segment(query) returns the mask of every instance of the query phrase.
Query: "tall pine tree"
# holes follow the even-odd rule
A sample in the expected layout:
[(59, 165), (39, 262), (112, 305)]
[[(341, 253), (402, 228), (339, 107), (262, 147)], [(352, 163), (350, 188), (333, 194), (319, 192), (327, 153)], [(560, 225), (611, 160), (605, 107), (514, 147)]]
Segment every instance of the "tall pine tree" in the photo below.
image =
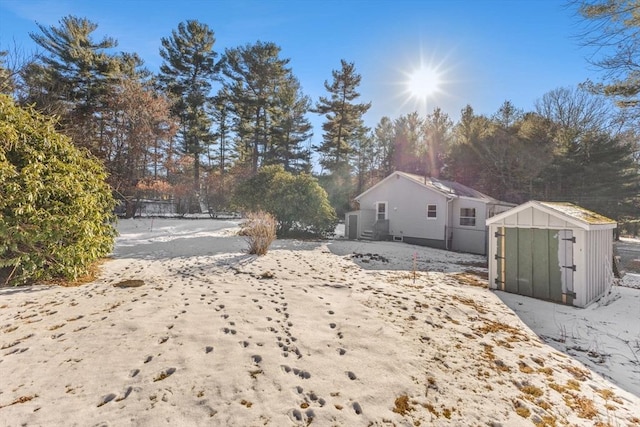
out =
[(120, 76), (125, 72), (135, 70), (142, 62), (134, 55), (111, 55), (109, 51), (117, 46), (116, 40), (107, 36), (98, 41), (94, 41), (93, 34), (99, 26), (88, 19), (68, 16), (61, 19), (60, 25), (47, 27), (39, 24), (40, 33), (30, 33), (31, 38), (45, 51), (37, 61), (29, 65), (23, 74), (27, 90), (22, 101), (27, 104), (35, 104), (36, 108), (47, 114), (59, 116), (62, 131), (73, 139), (75, 144), (89, 149), (95, 155), (103, 159), (105, 153), (101, 139), (104, 125), (101, 119), (101, 111), (104, 107), (105, 98), (117, 83)]
[(371, 103), (357, 103), (353, 102), (361, 95), (357, 90), (361, 82), (361, 76), (356, 73), (354, 64), (341, 59), (341, 69), (332, 71), (333, 82), (325, 81), (324, 86), (329, 93), (329, 97), (320, 97), (314, 111), (324, 116), (325, 120), (322, 126), (323, 132), (323, 142), (315, 148), (321, 156), (320, 164), (330, 172), (339, 172), (345, 174), (350, 173), (349, 157), (353, 149), (353, 142), (364, 133), (363, 115), (369, 110)]
[(280, 58), (280, 47), (273, 43), (258, 42), (241, 47), (226, 50), (223, 62), (222, 71), (225, 77), (224, 86), (229, 99), (230, 111), (234, 118), (234, 129), (238, 139), (239, 160), (249, 168), (252, 174), (256, 173), (259, 167), (270, 164), (281, 164), (288, 170), (308, 169), (308, 155), (300, 145), (310, 137), (311, 125), (305, 117), (310, 101), (303, 95), (299, 83), (288, 66), (289, 59)]
[(212, 123), (208, 110), (210, 106), (210, 100), (212, 85), (217, 73), (215, 57), (217, 56), (213, 49), (215, 42), (214, 33), (207, 25), (194, 20), (189, 20), (179, 24), (177, 29), (172, 31), (171, 37), (162, 38), (160, 54), (164, 61), (160, 68), (159, 79), (172, 99), (173, 103), (172, 113), (178, 118), (180, 123), (179, 132), (181, 139), (183, 152), (193, 158), (193, 190), (196, 196), (200, 197), (201, 184), (200, 180), (201, 158), (207, 147), (214, 140), (211, 129)]

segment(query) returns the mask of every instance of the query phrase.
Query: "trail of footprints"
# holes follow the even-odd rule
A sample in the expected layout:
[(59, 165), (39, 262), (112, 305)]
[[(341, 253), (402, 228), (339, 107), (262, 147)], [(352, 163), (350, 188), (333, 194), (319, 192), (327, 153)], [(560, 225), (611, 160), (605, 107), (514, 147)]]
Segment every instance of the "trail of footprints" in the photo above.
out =
[[(204, 280), (206, 276), (211, 274), (210, 268), (205, 264), (198, 264), (197, 259), (193, 266), (178, 262), (176, 266), (169, 263), (167, 270), (180, 279), (169, 284), (165, 287), (158, 287), (154, 289), (165, 294), (175, 285), (179, 286), (184, 290), (179, 294), (182, 299), (171, 306), (176, 310), (171, 317), (171, 322), (166, 325), (166, 334), (157, 337), (156, 345), (163, 346), (172, 338), (171, 332), (182, 316), (187, 315), (192, 302), (186, 294), (187, 289), (195, 289), (194, 277), (202, 289), (199, 295), (198, 302), (205, 303), (210, 306), (218, 302), (217, 291), (211, 289), (211, 282)], [(126, 385), (120, 393), (107, 393), (99, 398), (97, 407), (101, 407), (111, 402), (119, 402), (128, 398), (132, 392), (142, 390), (140, 386)], [(156, 356), (149, 354), (143, 358), (139, 367), (132, 369), (128, 372), (128, 380), (138, 383), (143, 382), (140, 376), (144, 367), (155, 365), (162, 353)], [(169, 367), (153, 371), (148, 377), (154, 383), (165, 380), (177, 372), (177, 368)], [(214, 353), (214, 346), (207, 346), (202, 350), (206, 354)], [(144, 293), (137, 298), (132, 299), (132, 302), (136, 302), (148, 295)], [(156, 395), (150, 395), (151, 406), (155, 405)], [(219, 304), (214, 306), (216, 311), (222, 310), (224, 305)], [(236, 334), (233, 330), (225, 328), (227, 332)], [(143, 305), (147, 301), (141, 301)]]
[[(281, 356), (285, 358), (297, 357), (293, 361), (304, 358), (295, 343), (299, 339), (290, 332), (294, 325), (288, 312), (288, 304), (284, 295), (283, 287), (275, 280), (271, 281), (263, 280), (257, 286), (256, 290), (262, 293), (271, 306), (275, 314), (271, 313), (265, 317), (267, 321), (274, 324), (267, 329), (274, 333), (277, 345), (281, 350)], [(289, 411), (289, 416), (292, 422), (310, 424), (316, 416), (312, 404), (323, 408), (327, 403), (325, 399), (316, 395), (313, 391), (305, 393), (303, 387), (298, 385), (294, 390), (303, 400), (299, 408), (294, 408)], [(283, 364), (279, 366), (283, 373), (294, 376), (304, 381), (312, 379), (312, 373), (288, 364)], [(308, 272), (314, 272), (316, 268), (296, 254), (297, 259), (295, 265)], [(336, 322), (332, 321), (328, 323), (329, 329), (335, 331), (339, 343), (344, 339), (344, 335)], [(362, 407), (357, 401), (349, 404), (356, 415), (362, 414)], [(357, 375), (351, 371), (345, 371), (345, 376), (352, 381), (357, 380)], [(348, 352), (341, 346), (336, 349), (338, 355), (343, 356)], [(264, 309), (259, 303), (260, 299), (252, 299), (260, 310)], [(334, 316), (336, 311), (328, 309), (326, 313), (330, 316)], [(288, 269), (278, 262), (279, 272)], [(340, 410), (344, 408), (340, 405), (335, 405), (336, 409)], [(313, 278), (319, 280), (324, 280), (319, 276)], [(302, 274), (294, 272), (299, 278)], [(328, 307), (331, 303), (325, 302)], [(322, 296), (317, 297), (323, 301)], [(336, 398), (340, 393), (335, 393)]]
[[(261, 297), (250, 299), (256, 308), (264, 311), (266, 320), (271, 324), (267, 329), (274, 334), (274, 343), (279, 347), (281, 357), (293, 361), (302, 359), (303, 355), (296, 345), (298, 338), (292, 334), (293, 322), (290, 317), (283, 287), (278, 281), (271, 278), (254, 278), (250, 279), (250, 286), (260, 293)], [(180, 279), (162, 286), (154, 287), (160, 298), (175, 286), (194, 289), (197, 285), (202, 288), (196, 301), (200, 303), (206, 303), (227, 324), (220, 329), (223, 334), (233, 336), (238, 334), (235, 323), (227, 312), (225, 304), (220, 303), (218, 292), (211, 287), (216, 283), (207, 278), (211, 273), (211, 265), (206, 263), (199, 264), (197, 260), (191, 265), (186, 265), (182, 262), (168, 263), (167, 270)], [(122, 402), (134, 392), (143, 391), (140, 386), (143, 369), (156, 365), (162, 353), (156, 356), (149, 354), (142, 359), (139, 366), (129, 370), (126, 377), (128, 383), (118, 393), (110, 392), (99, 397), (96, 406), (101, 407), (113, 402)], [(327, 401), (313, 392), (305, 392), (302, 386), (295, 386), (295, 392), (303, 401), (299, 408), (290, 409), (289, 415), (292, 421), (310, 423), (316, 416), (312, 405), (321, 408), (327, 406)], [(16, 318), (27, 323), (33, 323), (42, 320), (41, 316), (50, 316), (59, 312), (52, 307), (63, 304), (60, 299), (38, 306), (34, 300), (23, 303), (25, 310), (19, 312)], [(170, 332), (181, 317), (187, 314), (192, 302), (184, 290), (180, 294), (181, 299), (171, 306), (176, 310), (166, 327), (167, 333), (156, 338), (156, 345), (163, 346), (172, 339)], [(83, 314), (65, 318), (63, 322), (49, 326), (48, 330), (52, 332), (51, 339), (60, 341), (64, 341), (70, 329), (68, 325), (83, 319)], [(1, 349), (6, 351), (3, 356), (27, 351), (28, 347), (19, 346), (34, 335), (30, 334), (8, 343), (3, 343)], [(311, 379), (312, 373), (286, 363), (279, 366), (283, 374), (292, 375), (303, 381)], [(297, 254), (293, 254), (298, 258), (297, 263), (301, 269), (292, 270), (292, 274), (302, 277), (310, 272), (319, 274), (312, 279), (323, 280), (318, 271)], [(165, 380), (177, 372), (176, 367), (168, 367), (147, 375), (154, 383)], [(99, 312), (90, 314), (100, 316), (101, 321), (105, 321), (112, 312), (126, 302), (124, 300), (115, 304), (107, 305)], [(131, 303), (147, 304), (148, 291), (141, 293), (130, 289)], [(341, 341), (344, 336), (336, 322), (330, 321), (327, 325), (329, 329), (335, 331), (337, 340)], [(263, 361), (262, 355), (253, 353), (248, 359), (259, 368)], [(0, 325), (0, 330), (6, 333), (16, 331), (20, 326)], [(125, 269), (139, 274), (142, 270), (142, 265), (133, 264)], [(362, 407), (355, 401), (349, 405), (356, 414), (362, 414)], [(75, 307), (79, 303), (67, 294), (65, 299), (70, 307)], [(345, 371), (346, 378), (353, 381), (357, 379), (356, 373)], [(202, 350), (206, 354), (214, 354), (214, 345), (209, 345)], [(244, 348), (249, 348), (251, 344), (250, 340), (244, 339), (238, 342)], [(73, 328), (73, 333), (88, 329), (89, 324)], [(339, 346), (336, 350), (339, 356), (346, 355), (347, 350)], [(88, 290), (90, 298), (92, 292), (100, 294), (100, 287)], [(328, 317), (336, 314), (333, 310), (327, 310)], [(288, 270), (279, 263), (280, 271)], [(256, 375), (263, 371), (259, 369), (252, 376)], [(344, 409), (339, 405), (333, 405), (340, 410)], [(259, 348), (265, 343), (256, 343)], [(42, 308), (51, 304), (52, 308)]]

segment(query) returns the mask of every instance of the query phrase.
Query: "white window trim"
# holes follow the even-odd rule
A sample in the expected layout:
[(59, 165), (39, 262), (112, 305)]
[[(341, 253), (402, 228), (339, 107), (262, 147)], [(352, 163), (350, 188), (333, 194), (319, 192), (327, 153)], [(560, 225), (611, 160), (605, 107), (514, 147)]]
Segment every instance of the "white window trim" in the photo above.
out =
[[(459, 225), (462, 227), (476, 227), (477, 223), (477, 209), (468, 207), (468, 208), (461, 207), (460, 210)], [(469, 210), (472, 209), (474, 213), (474, 216), (463, 216), (462, 214), (462, 210)], [(473, 218), (474, 222), (474, 224), (472, 225), (462, 224), (462, 220), (465, 219), (470, 219)]]
[(375, 204), (375, 215), (376, 221), (381, 219), (378, 218), (379, 212), (379, 205), (383, 204), (384, 206), (385, 204), (385, 213), (384, 211), (385, 216), (383, 220), (387, 220), (389, 215), (388, 202), (386, 201), (377, 201)]
[[(437, 205), (435, 204), (427, 204), (427, 220), (437, 220), (438, 215), (437, 210), (438, 212)], [(429, 214), (429, 207), (431, 206), (435, 207), (435, 215), (434, 217), (430, 217)]]

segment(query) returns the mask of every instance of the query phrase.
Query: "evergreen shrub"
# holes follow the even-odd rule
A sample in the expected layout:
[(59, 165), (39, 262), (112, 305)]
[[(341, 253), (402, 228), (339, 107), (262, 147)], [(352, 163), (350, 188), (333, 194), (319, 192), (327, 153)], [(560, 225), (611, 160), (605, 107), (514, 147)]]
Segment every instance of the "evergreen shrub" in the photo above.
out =
[(113, 224), (113, 210), (115, 203), (110, 188), (106, 182), (107, 175), (101, 163), (86, 151), (76, 148), (69, 138), (55, 131), (55, 120), (42, 115), (31, 108), (19, 108), (7, 95), (0, 95), (0, 285), (16, 285), (60, 278), (73, 280), (87, 273), (90, 265), (111, 252), (116, 234)]

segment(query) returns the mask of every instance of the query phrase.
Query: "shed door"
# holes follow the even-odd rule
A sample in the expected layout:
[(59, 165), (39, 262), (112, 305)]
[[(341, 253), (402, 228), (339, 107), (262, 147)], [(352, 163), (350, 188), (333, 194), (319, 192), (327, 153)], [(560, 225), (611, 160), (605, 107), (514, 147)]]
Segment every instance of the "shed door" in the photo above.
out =
[[(502, 228), (496, 235), (497, 240), (498, 280), (501, 289), (506, 291), (540, 299), (563, 302), (563, 284), (566, 280), (567, 272), (564, 266), (572, 264), (573, 257), (572, 244), (570, 250), (565, 248), (572, 239), (563, 240), (572, 234), (572, 230), (557, 230), (514, 228)], [(572, 281), (573, 269), (570, 273)]]

